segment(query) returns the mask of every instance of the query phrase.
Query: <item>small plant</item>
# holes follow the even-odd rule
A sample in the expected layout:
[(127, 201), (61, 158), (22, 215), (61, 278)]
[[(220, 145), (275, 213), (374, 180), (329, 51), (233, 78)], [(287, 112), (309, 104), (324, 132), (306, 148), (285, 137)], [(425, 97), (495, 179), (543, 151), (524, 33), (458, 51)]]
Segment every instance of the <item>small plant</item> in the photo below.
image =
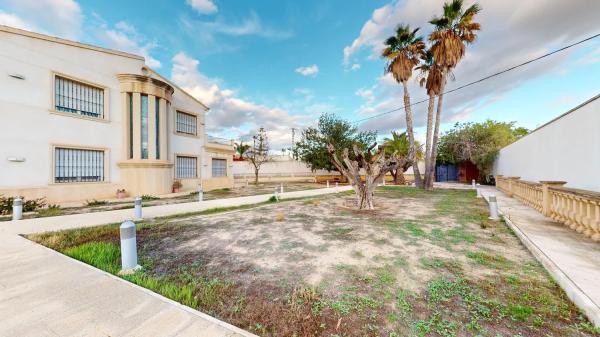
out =
[(273, 203), (278, 202), (278, 200), (276, 196), (271, 196), (268, 200), (268, 202)]
[(50, 204), (47, 208), (43, 208), (38, 211), (38, 215), (41, 217), (45, 217), (58, 216), (63, 214), (62, 210), (59, 205), (54, 204)]
[(125, 189), (117, 189), (116, 194), (117, 199), (122, 199), (127, 197), (128, 195)]
[(105, 200), (100, 200), (92, 199), (94, 200), (90, 200), (86, 201), (86, 206), (90, 207), (94, 207), (101, 206), (108, 204), (109, 203)]
[(177, 194), (182, 187), (183, 186), (180, 180), (174, 180), (173, 184), (172, 185), (172, 192)]
[[(23, 208), (23, 212), (31, 212), (36, 210), (45, 206), (46, 204), (45, 198), (39, 198), (35, 199), (27, 200), (23, 197), (20, 197), (22, 201)], [(12, 214), (12, 210), (13, 204), (15, 197), (5, 197), (0, 195), (0, 215), (5, 215)]]
[(141, 197), (143, 201), (148, 201), (157, 200), (161, 198), (151, 195), (142, 195)]

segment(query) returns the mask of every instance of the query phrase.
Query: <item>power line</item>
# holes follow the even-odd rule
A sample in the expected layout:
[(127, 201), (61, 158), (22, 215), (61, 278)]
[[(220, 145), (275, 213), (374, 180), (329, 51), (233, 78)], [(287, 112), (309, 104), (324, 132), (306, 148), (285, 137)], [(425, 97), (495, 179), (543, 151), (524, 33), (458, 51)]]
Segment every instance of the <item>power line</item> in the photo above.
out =
[[(584, 39), (548, 53), (538, 57), (529, 60), (514, 66), (510, 67), (477, 80), (472, 82), (467, 83), (458, 87), (444, 92), (435, 96), (437, 97), (463, 89), (467, 87), (484, 81), (529, 64), (565, 50), (598, 37), (600, 36), (600, 33)], [(408, 106), (401, 106), (397, 108), (383, 112), (378, 114), (354, 121), (353, 123), (359, 123), (386, 115), (396, 111), (401, 110)], [(429, 101), (429, 98), (428, 98), (410, 104), (409, 106), (413, 106), (424, 103)]]

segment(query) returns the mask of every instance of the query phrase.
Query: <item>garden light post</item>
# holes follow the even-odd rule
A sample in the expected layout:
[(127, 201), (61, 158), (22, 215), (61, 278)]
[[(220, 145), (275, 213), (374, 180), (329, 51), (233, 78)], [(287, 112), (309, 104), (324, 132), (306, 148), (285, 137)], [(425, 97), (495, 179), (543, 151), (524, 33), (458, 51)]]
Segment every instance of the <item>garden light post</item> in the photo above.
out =
[(339, 193), (339, 189), (338, 182), (336, 182), (335, 187), (335, 192), (338, 193)]
[(476, 189), (477, 193), (477, 198), (482, 198), (481, 189), (479, 187)]
[(140, 197), (136, 197), (134, 203), (134, 215), (135, 219), (141, 219), (142, 217), (142, 198)]
[(279, 189), (276, 187), (274, 190), (274, 195), (273, 195), (276, 201), (279, 201)]
[(23, 209), (22, 200), (21, 198), (16, 198), (13, 200), (12, 211), (12, 220), (21, 220), (22, 218)]
[(198, 201), (201, 202), (203, 201), (203, 190), (202, 185), (199, 185), (198, 192)]
[(120, 229), (120, 236), (122, 268), (120, 273), (129, 273), (133, 272), (137, 269), (142, 268), (138, 265), (137, 258), (136, 229), (135, 222), (130, 221), (126, 221), (121, 224)]
[(326, 186), (329, 190), (330, 187), (329, 180), (327, 180), (326, 182)]
[(490, 195), (488, 200), (490, 216), (489, 217), (490, 220), (498, 220), (499, 218), (498, 209), (497, 200), (495, 195)]
[(476, 183), (475, 179), (472, 179), (472, 188), (475, 189), (476, 187)]
[(283, 183), (281, 183), (280, 188), (280, 193), (283, 194), (284, 192), (284, 188)]

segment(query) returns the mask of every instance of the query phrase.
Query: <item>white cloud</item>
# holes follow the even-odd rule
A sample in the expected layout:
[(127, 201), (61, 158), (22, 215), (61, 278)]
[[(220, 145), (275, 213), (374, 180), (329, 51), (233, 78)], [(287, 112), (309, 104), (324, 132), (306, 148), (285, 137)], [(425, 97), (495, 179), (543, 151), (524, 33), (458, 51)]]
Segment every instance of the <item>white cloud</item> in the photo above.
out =
[[(483, 27), (476, 42), (467, 48), (467, 53), (454, 72), (457, 81), (448, 83), (447, 89), (451, 89), (532, 58), (581, 39), (597, 29), (597, 18), (596, 13), (600, 12), (600, 2), (590, 2), (586, 0), (575, 0), (567, 2), (557, 2), (550, 0), (535, 0), (524, 2), (517, 0), (496, 1), (492, 0), (478, 0), (484, 10), (476, 17)], [(408, 0), (392, 2), (374, 11), (371, 17), (363, 26), (359, 35), (343, 50), (344, 64), (349, 65), (354, 59), (364, 57), (362, 50), (366, 50), (368, 59), (378, 58), (385, 38), (392, 34), (397, 24), (407, 23), (414, 27), (423, 26), (422, 35), (426, 36), (431, 29), (427, 23), (432, 16), (441, 14), (441, 3), (436, 0)], [(573, 49), (532, 64), (454, 93), (445, 96), (443, 120), (448, 122), (466, 118), (474, 112), (501, 98), (504, 93), (531, 79), (567, 68), (562, 66)], [(403, 106), (401, 87), (389, 76), (382, 76), (377, 79), (373, 103), (361, 107), (360, 112), (364, 117)], [(365, 122), (363, 128), (386, 130), (404, 127), (404, 110)], [(427, 99), (426, 92), (411, 80), (409, 86), (412, 102)], [(427, 103), (413, 106), (416, 126), (422, 126), (425, 122)], [(594, 56), (580, 62), (594, 61)], [(474, 1), (467, 1), (464, 5), (469, 5)]]
[(149, 41), (146, 37), (141, 34), (139, 34), (134, 26), (124, 21), (118, 21), (112, 28), (96, 14), (95, 17), (97, 24), (93, 29), (93, 33), (95, 37), (103, 46), (143, 56), (147, 65), (152, 68), (161, 68), (161, 62), (155, 58), (151, 56), (150, 52), (157, 47), (157, 43), (153, 41)]
[(15, 27), (58, 36), (71, 39), (78, 39), (81, 35), (81, 25), (83, 20), (83, 16), (79, 4), (73, 0), (0, 0), (0, 7), (6, 8), (0, 15), (3, 23)]
[(361, 66), (361, 65), (357, 63), (353, 63), (355, 64), (352, 64), (351, 69), (353, 71), (359, 70)]
[(218, 10), (217, 6), (216, 6), (212, 0), (186, 0), (187, 4), (189, 5), (200, 14), (212, 14), (217, 12)]
[(31, 31), (35, 29), (15, 14), (0, 12), (0, 25), (4, 25), (12, 27)]
[(291, 31), (282, 29), (277, 29), (265, 26), (259, 16), (254, 12), (250, 12), (249, 16), (239, 22), (229, 22), (218, 16), (214, 21), (194, 20), (182, 15), (179, 20), (182, 29), (202, 42), (214, 42), (215, 35), (244, 36), (257, 36), (274, 40), (281, 40), (289, 38), (294, 34)]
[[(290, 115), (287, 109), (280, 107), (272, 107), (257, 103), (239, 96), (234, 90), (221, 88), (217, 80), (210, 79), (199, 71), (200, 62), (180, 51), (172, 59), (173, 66), (171, 76), (173, 81), (205, 104), (210, 107), (206, 123), (208, 131), (220, 136), (232, 136), (238, 139), (248, 135), (259, 127), (265, 127), (271, 142), (272, 148), (278, 150), (283, 147), (289, 147), (291, 140), (291, 127), (298, 127), (304, 123), (303, 117)], [(307, 93), (303, 89), (298, 94)]]
[(314, 64), (313, 65), (305, 67), (300, 67), (295, 69), (295, 73), (296, 72), (304, 76), (316, 76), (319, 71), (318, 65)]

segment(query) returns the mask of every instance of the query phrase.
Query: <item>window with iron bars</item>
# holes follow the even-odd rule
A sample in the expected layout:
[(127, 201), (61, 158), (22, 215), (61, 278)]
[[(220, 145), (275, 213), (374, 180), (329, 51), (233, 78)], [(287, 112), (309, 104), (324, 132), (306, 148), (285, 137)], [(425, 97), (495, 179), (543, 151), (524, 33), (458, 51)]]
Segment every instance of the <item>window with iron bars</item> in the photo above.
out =
[(176, 156), (176, 178), (197, 178), (197, 157)]
[(212, 161), (212, 176), (215, 177), (222, 177), (227, 176), (227, 160), (225, 159), (219, 159), (213, 158)]
[(104, 181), (104, 165), (105, 155), (103, 150), (96, 150), (65, 148), (56, 147), (55, 150), (55, 161), (54, 179), (55, 183), (91, 182), (99, 182)]
[(176, 118), (176, 131), (182, 133), (193, 135), (197, 135), (197, 117), (183, 112), (177, 111)]
[(104, 118), (104, 89), (79, 82), (59, 76), (55, 76), (55, 108), (57, 111), (73, 113), (89, 117)]

